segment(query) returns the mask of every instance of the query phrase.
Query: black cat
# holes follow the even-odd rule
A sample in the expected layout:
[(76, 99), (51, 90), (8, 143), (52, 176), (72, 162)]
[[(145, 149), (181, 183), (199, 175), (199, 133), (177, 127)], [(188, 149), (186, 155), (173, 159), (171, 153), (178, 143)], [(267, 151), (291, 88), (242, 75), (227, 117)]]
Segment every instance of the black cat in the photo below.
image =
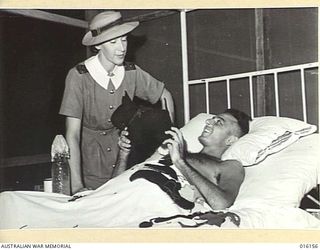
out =
[(129, 156), (127, 168), (129, 168), (134, 165), (142, 162), (152, 155), (165, 139), (170, 137), (163, 132), (170, 129), (172, 125), (168, 111), (162, 109), (156, 105), (152, 105), (136, 97), (132, 101), (126, 92), (124, 97), (122, 99), (122, 104), (116, 109), (111, 118), (113, 125), (122, 131), (126, 127), (128, 128), (129, 138), (131, 141), (131, 151)]

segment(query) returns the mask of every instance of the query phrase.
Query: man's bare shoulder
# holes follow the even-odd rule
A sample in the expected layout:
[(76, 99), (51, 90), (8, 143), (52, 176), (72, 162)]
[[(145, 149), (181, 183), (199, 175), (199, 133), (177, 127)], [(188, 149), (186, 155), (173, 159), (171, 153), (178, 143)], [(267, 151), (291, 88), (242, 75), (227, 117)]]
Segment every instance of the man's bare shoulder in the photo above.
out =
[(237, 167), (243, 169), (243, 165), (237, 160), (223, 160), (225, 161), (221, 161), (221, 165), (222, 164), (226, 166)]
[(238, 179), (243, 179), (245, 174), (245, 171), (243, 166), (239, 161), (235, 160), (224, 160), (226, 161), (221, 161), (221, 169), (220, 167), (221, 173), (222, 173), (227, 176), (232, 177), (232, 176), (237, 178)]

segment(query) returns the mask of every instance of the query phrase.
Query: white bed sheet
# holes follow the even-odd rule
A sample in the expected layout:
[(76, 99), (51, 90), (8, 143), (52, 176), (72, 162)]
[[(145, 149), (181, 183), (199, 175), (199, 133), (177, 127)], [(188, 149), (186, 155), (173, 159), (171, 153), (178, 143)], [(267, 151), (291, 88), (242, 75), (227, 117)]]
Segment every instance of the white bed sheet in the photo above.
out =
[[(58, 194), (26, 191), (4, 192), (0, 194), (0, 229), (57, 228), (138, 228), (140, 223), (156, 217), (167, 217), (179, 214), (187, 215), (196, 212), (205, 212), (211, 210), (206, 203), (195, 203), (195, 208), (188, 210), (183, 209), (176, 205), (167, 194), (154, 184), (142, 179), (130, 182), (129, 178), (136, 170), (140, 169), (142, 165), (137, 165), (120, 176), (110, 181), (95, 191), (88, 191), (85, 196), (74, 201), (67, 202), (72, 197)], [(320, 221), (308, 213), (287, 202), (282, 202), (283, 197), (275, 192), (273, 198), (267, 191), (277, 186), (272, 177), (268, 184), (265, 179), (269, 175), (264, 175), (262, 171), (269, 168), (275, 170), (279, 166), (286, 166), (284, 162), (279, 162), (280, 158), (287, 159), (286, 150), (300, 150), (318, 145), (319, 135), (314, 135), (305, 138), (279, 153), (268, 158), (257, 166), (246, 169), (246, 176), (234, 205), (224, 212), (229, 211), (239, 215), (241, 220), (240, 228), (270, 228), (274, 229), (303, 228), (320, 228)], [(195, 224), (195, 220), (178, 219), (170, 222), (156, 224), (154, 227), (180, 227), (179, 222)], [(224, 228), (237, 228), (234, 224), (227, 220), (220, 226)], [(319, 164), (313, 171), (313, 178), (319, 178)], [(308, 184), (303, 185), (306, 191), (312, 187)], [(202, 227), (220, 228), (216, 226), (204, 225)], [(290, 195), (290, 190), (285, 190), (285, 194)]]
[(72, 197), (58, 194), (40, 192), (26, 191), (4, 192), (0, 194), (0, 229), (37, 228), (109, 228), (138, 227), (141, 222), (156, 217), (166, 217), (178, 214), (188, 214), (197, 211), (206, 211), (210, 209), (206, 204), (202, 205), (198, 203), (192, 211), (183, 209), (176, 205), (167, 194), (162, 191), (159, 187), (143, 179), (138, 179), (132, 182), (128, 178), (141, 166), (136, 166), (120, 176), (110, 181), (94, 191), (84, 192), (85, 196), (69, 203), (68, 200)]

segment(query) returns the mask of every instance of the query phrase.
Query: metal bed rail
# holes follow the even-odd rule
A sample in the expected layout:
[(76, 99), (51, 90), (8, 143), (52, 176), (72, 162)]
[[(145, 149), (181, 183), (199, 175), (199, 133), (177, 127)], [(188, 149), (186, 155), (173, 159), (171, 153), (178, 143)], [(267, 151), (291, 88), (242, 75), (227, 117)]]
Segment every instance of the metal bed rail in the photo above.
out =
[[(208, 78), (192, 80), (188, 80), (185, 82), (186, 86), (185, 87), (187, 93), (189, 90), (189, 86), (197, 84), (205, 84), (206, 94), (206, 112), (209, 113), (210, 102), (209, 91), (209, 84), (217, 82), (226, 82), (227, 96), (227, 107), (231, 109), (231, 95), (230, 88), (231, 80), (242, 79), (248, 78), (249, 80), (250, 109), (251, 116), (254, 117), (254, 104), (253, 97), (254, 99), (253, 88), (253, 77), (263, 76), (268, 75), (274, 75), (274, 92), (275, 96), (276, 116), (280, 116), (279, 100), (278, 83), (278, 77), (280, 73), (296, 71), (300, 71), (300, 79), (302, 96), (303, 121), (307, 122), (306, 94), (305, 87), (305, 70), (308, 69), (318, 68), (319, 62), (313, 62), (315, 63), (310, 63), (291, 66), (277, 68), (265, 70), (249, 72), (230, 75)], [(185, 107), (188, 114), (190, 113), (189, 107), (187, 104)], [(188, 92), (187, 96), (190, 96)]]

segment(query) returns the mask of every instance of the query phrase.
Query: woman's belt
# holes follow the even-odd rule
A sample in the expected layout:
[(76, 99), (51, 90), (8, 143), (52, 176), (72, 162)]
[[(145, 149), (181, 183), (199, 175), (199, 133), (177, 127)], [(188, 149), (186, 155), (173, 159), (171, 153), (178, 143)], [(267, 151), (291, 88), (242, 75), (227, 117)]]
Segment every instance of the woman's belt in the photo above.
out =
[(83, 130), (87, 133), (89, 133), (95, 135), (106, 135), (118, 130), (116, 127), (112, 127), (105, 129), (102, 130), (94, 129), (83, 126)]

